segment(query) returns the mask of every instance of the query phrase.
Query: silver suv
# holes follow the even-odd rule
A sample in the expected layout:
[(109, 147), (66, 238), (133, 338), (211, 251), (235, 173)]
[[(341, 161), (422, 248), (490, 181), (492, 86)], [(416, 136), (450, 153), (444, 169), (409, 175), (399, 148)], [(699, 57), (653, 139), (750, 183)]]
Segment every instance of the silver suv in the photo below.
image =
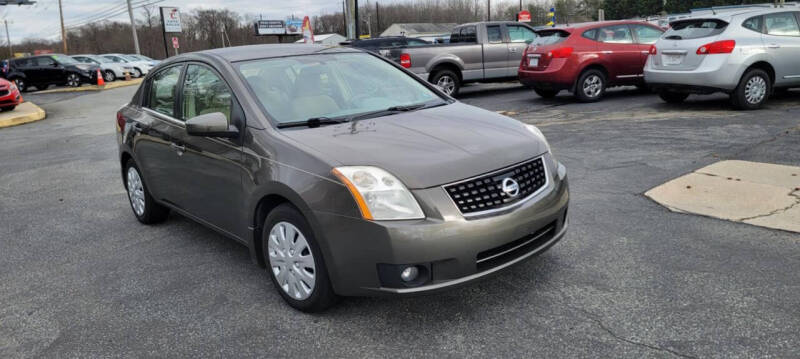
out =
[(729, 93), (734, 108), (747, 110), (760, 108), (773, 91), (783, 91), (792, 87), (800, 87), (800, 8), (792, 7), (751, 8), (712, 13), (707, 16), (697, 16), (672, 22), (670, 28), (650, 50), (644, 70), (645, 81), (657, 92), (663, 100), (670, 103), (681, 102), (692, 93), (706, 94), (716, 92)]

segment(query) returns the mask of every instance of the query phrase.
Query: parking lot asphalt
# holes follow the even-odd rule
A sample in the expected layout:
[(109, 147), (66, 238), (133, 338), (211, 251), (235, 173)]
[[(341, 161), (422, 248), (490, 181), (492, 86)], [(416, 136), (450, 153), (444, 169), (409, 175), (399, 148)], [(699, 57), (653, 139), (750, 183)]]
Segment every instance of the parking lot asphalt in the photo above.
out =
[(135, 92), (135, 87), (85, 94), (26, 95), (48, 112), (46, 120), (0, 130), (0, 357), (517, 357), (799, 357), (800, 348), (800, 238), (797, 234), (669, 211), (642, 195), (648, 189), (719, 160), (732, 159), (798, 165), (800, 146), (800, 91), (770, 101), (764, 110), (734, 113), (723, 96), (693, 96), (683, 105), (667, 105), (654, 95), (625, 89), (611, 91), (605, 101), (581, 105), (565, 94), (545, 101), (517, 84), (465, 86), (462, 101), (540, 125), (558, 159), (567, 165), (571, 188), (570, 227), (564, 240), (542, 255), (484, 281), (438, 295), (408, 298), (346, 298), (326, 313), (311, 315), (296, 312), (282, 301), (265, 272), (252, 264), (246, 248), (176, 214), (159, 226), (142, 226), (133, 217), (121, 182), (114, 132), (114, 113)]

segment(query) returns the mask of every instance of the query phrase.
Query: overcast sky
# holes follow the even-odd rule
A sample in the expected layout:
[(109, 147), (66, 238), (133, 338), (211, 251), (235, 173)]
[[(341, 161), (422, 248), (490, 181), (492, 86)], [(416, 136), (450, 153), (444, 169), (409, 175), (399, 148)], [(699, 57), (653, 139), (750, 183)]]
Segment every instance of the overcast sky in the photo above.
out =
[[(342, 8), (341, 0), (166, 0), (157, 4), (157, 6), (177, 6), (183, 11), (198, 8), (227, 8), (240, 14), (263, 15), (265, 19), (283, 19), (292, 14), (298, 17), (317, 15), (323, 13), (333, 13)], [(36, 4), (32, 6), (0, 6), (0, 14), (9, 21), (9, 30), (12, 43), (16, 43), (26, 38), (39, 38), (60, 39), (60, 33), (58, 9), (58, 0), (35, 0)], [(62, 0), (64, 8), (65, 24), (72, 25), (94, 20), (99, 14), (121, 12), (121, 14), (112, 18), (114, 20), (129, 21), (124, 0)], [(137, 19), (143, 19), (142, 9), (133, 9)], [(133, 4), (154, 1), (156, 0), (131, 0)], [(379, 0), (379, 3), (392, 3), (404, 0)], [(6, 39), (3, 35), (0, 44), (6, 44)]]

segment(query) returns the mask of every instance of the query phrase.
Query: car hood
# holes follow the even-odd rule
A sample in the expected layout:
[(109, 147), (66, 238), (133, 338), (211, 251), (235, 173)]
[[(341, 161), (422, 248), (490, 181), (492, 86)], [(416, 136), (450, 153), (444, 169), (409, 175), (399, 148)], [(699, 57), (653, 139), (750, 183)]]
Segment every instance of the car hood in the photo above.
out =
[(394, 115), (314, 128), (281, 130), (283, 134), (293, 140), (316, 151), (318, 156), (335, 166), (342, 165), (364, 165), (380, 167), (395, 175), (411, 189), (427, 188), (453, 182), (496, 170), (529, 159), (546, 152), (546, 144), (530, 131), (519, 121), (485, 110), (457, 102), (449, 105)]

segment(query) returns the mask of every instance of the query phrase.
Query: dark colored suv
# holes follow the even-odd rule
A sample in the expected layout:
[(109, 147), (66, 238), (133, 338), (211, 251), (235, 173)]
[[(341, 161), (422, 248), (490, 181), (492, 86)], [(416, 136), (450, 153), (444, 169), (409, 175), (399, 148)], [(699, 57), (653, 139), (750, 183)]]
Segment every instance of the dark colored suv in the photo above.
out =
[(643, 70), (651, 45), (657, 41), (663, 33), (662, 29), (654, 25), (641, 21), (609, 21), (588, 23), (538, 30), (538, 37), (526, 49), (519, 65), (518, 75), (520, 82), (534, 89), (539, 96), (546, 98), (555, 96), (562, 90), (572, 91), (577, 99), (584, 102), (598, 101), (602, 98), (607, 88), (614, 86), (633, 85), (644, 88)]
[(117, 113), (117, 135), (123, 179), (135, 217), (144, 224), (167, 220), (170, 210), (192, 218), (247, 246), (254, 261), (266, 268), (278, 292), (293, 307), (306, 311), (320, 310), (331, 304), (337, 295), (407, 295), (441, 290), (482, 278), (545, 251), (564, 236), (567, 226), (568, 187), (565, 167), (556, 160), (539, 128), (498, 114), (455, 101), (430, 84), (380, 55), (351, 48), (288, 44), (224, 48), (174, 56), (151, 71), (130, 103)]
[(95, 65), (81, 63), (71, 57), (61, 54), (50, 54), (9, 60), (9, 67), (7, 75), (7, 79), (16, 83), (17, 88), (22, 92), (27, 91), (31, 86), (42, 91), (51, 85), (66, 85), (72, 87), (77, 87), (84, 83), (97, 83), (97, 71), (101, 68)]

